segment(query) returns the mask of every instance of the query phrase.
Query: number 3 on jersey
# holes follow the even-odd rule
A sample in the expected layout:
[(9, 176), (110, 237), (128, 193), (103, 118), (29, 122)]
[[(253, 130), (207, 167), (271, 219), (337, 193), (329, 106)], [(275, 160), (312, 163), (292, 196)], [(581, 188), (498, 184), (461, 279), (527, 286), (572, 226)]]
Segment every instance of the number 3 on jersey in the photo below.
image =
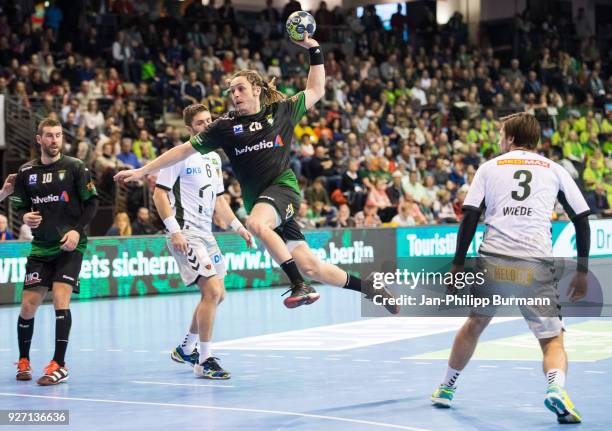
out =
[(512, 191), (511, 195), (514, 200), (521, 201), (525, 200), (531, 194), (531, 189), (529, 185), (532, 179), (532, 173), (527, 170), (517, 170), (514, 174), (513, 178), (519, 180), (518, 185), (522, 189), (518, 191)]

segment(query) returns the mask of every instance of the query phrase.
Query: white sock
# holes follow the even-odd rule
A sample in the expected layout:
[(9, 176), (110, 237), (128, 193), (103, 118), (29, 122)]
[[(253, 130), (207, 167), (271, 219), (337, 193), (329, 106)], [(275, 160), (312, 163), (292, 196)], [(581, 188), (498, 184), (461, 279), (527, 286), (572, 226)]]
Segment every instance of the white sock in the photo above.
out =
[(444, 380), (443, 379), (442, 384), (448, 387), (454, 387), (457, 380), (461, 372), (450, 367), (448, 367), (446, 373)]
[(561, 387), (562, 389), (563, 387), (564, 389), (566, 376), (564, 371), (560, 369), (551, 369), (547, 371), (546, 376), (548, 383), (548, 385), (557, 385)]
[(185, 354), (191, 354), (194, 350), (199, 339), (199, 335), (188, 332), (186, 335), (184, 340), (181, 346)]
[(212, 355), (211, 352), (210, 342), (206, 341), (200, 341), (199, 344), (200, 347), (199, 352), (199, 360), (200, 364), (201, 364)]

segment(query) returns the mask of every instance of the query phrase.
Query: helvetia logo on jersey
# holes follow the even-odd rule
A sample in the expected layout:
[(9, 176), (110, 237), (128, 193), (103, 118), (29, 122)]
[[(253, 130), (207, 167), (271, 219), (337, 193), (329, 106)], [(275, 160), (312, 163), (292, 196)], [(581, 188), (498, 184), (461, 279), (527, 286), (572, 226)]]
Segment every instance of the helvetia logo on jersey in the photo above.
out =
[(66, 191), (64, 191), (59, 195), (54, 195), (50, 194), (46, 196), (42, 197), (37, 196), (32, 198), (31, 199), (32, 203), (35, 204), (44, 204), (54, 202), (68, 202), (70, 201), (69, 196)]
[(259, 150), (274, 148), (275, 146), (273, 142), (272, 141), (268, 141), (262, 140), (262, 141), (255, 145), (251, 146), (248, 145), (241, 149), (235, 148), (235, 153), (237, 156), (241, 155), (255, 151), (261, 151)]

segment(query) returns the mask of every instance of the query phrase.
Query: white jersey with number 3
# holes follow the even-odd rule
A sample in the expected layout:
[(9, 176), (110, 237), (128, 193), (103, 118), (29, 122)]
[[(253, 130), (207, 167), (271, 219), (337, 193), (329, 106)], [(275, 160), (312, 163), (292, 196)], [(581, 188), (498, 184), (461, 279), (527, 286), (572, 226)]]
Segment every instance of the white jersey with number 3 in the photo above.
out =
[(556, 163), (534, 152), (515, 150), (497, 157), (483, 164), (477, 171), (464, 202), (464, 207), (486, 208), (485, 213), (486, 230), (479, 252), (487, 254), (522, 257), (552, 257), (551, 217), (557, 198), (571, 218), (590, 212), (589, 208), (581, 192), (575, 182), (566, 170)]
[(205, 155), (197, 153), (174, 165), (160, 170), (157, 180), (156, 186), (169, 191), (169, 197), (174, 216), (177, 220), (182, 229), (195, 230), (204, 233), (211, 233), (213, 213), (217, 196), (224, 192), (223, 178), (221, 172), (221, 159), (217, 153), (212, 152)]

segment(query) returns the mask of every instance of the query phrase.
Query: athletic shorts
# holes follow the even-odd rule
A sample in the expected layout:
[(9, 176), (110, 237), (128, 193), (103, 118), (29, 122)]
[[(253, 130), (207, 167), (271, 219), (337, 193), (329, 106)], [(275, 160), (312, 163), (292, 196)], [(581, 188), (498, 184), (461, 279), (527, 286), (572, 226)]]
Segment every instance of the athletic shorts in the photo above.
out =
[(288, 246), (296, 245), (299, 241), (305, 241), (305, 238), (301, 230), (294, 217), (299, 208), (301, 200), (299, 194), (289, 187), (279, 184), (275, 184), (266, 188), (255, 201), (257, 203), (263, 202), (271, 205), (276, 209), (277, 216), (275, 232), (279, 235)]
[(29, 256), (26, 265), (26, 272), (24, 284), (24, 289), (34, 288), (43, 286), (51, 290), (54, 282), (64, 283), (72, 286), (74, 293), (79, 293), (79, 275), (83, 258), (83, 254), (78, 251), (73, 251), (69, 252), (63, 251), (59, 254), (51, 256)]
[(188, 243), (188, 250), (187, 254), (175, 251), (169, 235), (166, 237), (167, 245), (178, 266), (180, 275), (185, 285), (192, 285), (196, 283), (200, 277), (209, 277), (216, 276), (222, 279), (226, 274), (226, 265), (215, 238), (211, 233), (204, 233), (192, 230), (186, 229), (181, 232)]
[[(495, 295), (499, 295), (505, 298), (547, 298), (551, 305), (519, 305), (518, 307), (534, 336), (538, 339), (543, 339), (555, 337), (565, 330), (561, 315), (561, 310), (558, 292), (558, 282), (552, 260), (544, 261), (488, 256), (480, 256), (476, 262), (477, 271), (486, 271), (485, 285), (472, 291), (475, 296), (491, 298)], [(487, 307), (475, 307), (471, 310), (476, 314), (492, 316), (496, 314), (497, 306), (491, 305)]]

